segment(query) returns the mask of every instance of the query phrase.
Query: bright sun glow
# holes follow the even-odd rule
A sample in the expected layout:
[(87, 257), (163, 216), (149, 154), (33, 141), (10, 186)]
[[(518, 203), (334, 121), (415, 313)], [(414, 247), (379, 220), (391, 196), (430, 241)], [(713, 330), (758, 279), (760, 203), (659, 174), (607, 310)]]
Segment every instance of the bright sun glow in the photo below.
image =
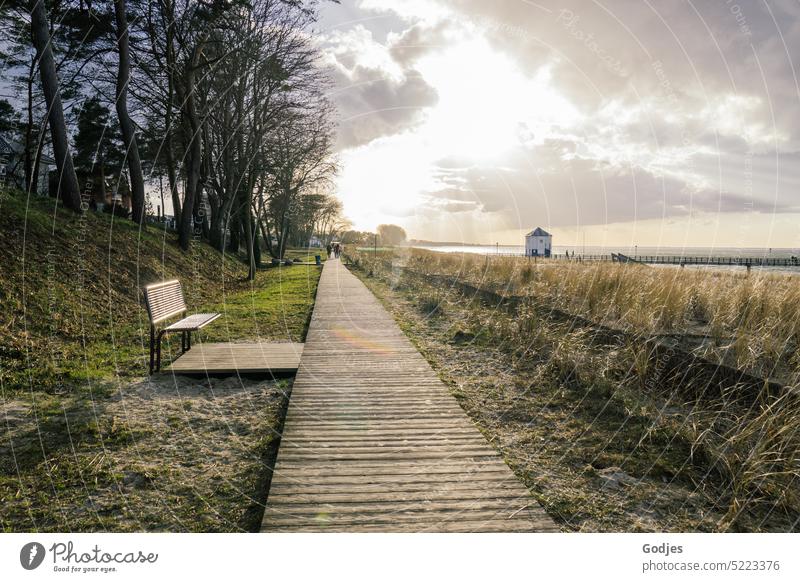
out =
[(439, 97), (438, 105), (429, 112), (427, 121), (420, 131), (422, 136), (435, 142), (434, 148), (440, 154), (484, 162), (496, 160), (509, 150), (523, 142), (541, 143), (555, 128), (573, 124), (580, 117), (574, 107), (551, 88), (549, 72), (545, 67), (533, 78), (526, 78), (510, 59), (492, 49), (485, 40), (477, 39), (460, 43), (441, 53), (430, 56), (419, 63), (418, 69), (436, 90)]
[[(549, 137), (557, 136), (580, 121), (580, 113), (551, 87), (549, 70), (544, 66), (533, 78), (526, 78), (510, 59), (494, 50), (482, 38), (460, 42), (428, 56), (417, 64), (417, 69), (438, 93), (438, 103), (425, 113), (419, 125), (405, 132), (377, 140), (367, 145), (344, 153), (339, 188), (352, 203), (350, 213), (357, 227), (368, 229), (383, 221), (413, 216), (428, 194), (449, 187), (436, 179), (437, 165), (444, 159), (455, 158), (463, 163), (489, 165), (502, 163), (504, 156), (515, 147), (541, 144)], [(397, 170), (400, 159), (404, 170)]]

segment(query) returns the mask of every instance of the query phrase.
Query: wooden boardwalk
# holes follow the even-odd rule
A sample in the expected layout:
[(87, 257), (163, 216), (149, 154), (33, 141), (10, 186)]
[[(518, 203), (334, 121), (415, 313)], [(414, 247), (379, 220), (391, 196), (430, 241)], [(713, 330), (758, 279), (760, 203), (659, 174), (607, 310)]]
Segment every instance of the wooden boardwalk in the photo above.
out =
[(501, 532), (558, 531), (557, 527), (474, 426), (420, 353), (416, 350), (375, 296), (336, 259), (325, 263), (299, 372), (295, 381), (261, 529), (266, 532), (334, 531), (361, 532)]
[(188, 351), (181, 355), (165, 369), (165, 373), (194, 374), (228, 374), (232, 373), (249, 374), (284, 374), (295, 373), (299, 366), (304, 347), (303, 343), (197, 343)]

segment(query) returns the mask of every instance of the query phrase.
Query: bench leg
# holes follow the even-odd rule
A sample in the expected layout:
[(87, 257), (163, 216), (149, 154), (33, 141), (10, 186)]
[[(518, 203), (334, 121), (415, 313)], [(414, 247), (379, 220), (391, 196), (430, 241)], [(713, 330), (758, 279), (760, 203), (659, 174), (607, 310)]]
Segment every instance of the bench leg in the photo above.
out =
[(152, 324), (150, 328), (149, 357), (149, 372), (152, 376), (154, 369), (155, 344), (155, 332), (154, 327)]
[(156, 371), (160, 371), (161, 359), (161, 343), (164, 333), (164, 329), (158, 333), (156, 343)]

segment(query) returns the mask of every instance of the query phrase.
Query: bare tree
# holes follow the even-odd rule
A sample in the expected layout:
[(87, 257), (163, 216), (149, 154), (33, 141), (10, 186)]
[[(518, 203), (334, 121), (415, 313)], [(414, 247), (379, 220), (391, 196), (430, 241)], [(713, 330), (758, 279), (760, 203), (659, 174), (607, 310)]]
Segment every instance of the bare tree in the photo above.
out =
[(130, 179), (132, 206), (132, 219), (140, 225), (144, 225), (144, 180), (136, 135), (135, 126), (128, 113), (127, 97), (130, 74), (130, 64), (129, 33), (125, 0), (114, 0), (119, 59), (116, 90), (116, 110), (118, 115), (120, 127), (126, 149), (126, 156)]
[(42, 85), (48, 112), (49, 125), (52, 137), (54, 155), (59, 174), (59, 191), (66, 207), (79, 212), (81, 208), (80, 190), (69, 146), (67, 131), (61, 99), (59, 81), (52, 49), (47, 15), (45, 9), (44, 0), (30, 0), (31, 24), (31, 35), (38, 59)]
[[(276, 129), (268, 146), (269, 186), (267, 190), (268, 200), (264, 206), (268, 209), (267, 232), (270, 236), (267, 246), (272, 256), (282, 259), (293, 227), (302, 208), (302, 199), (307, 190), (316, 188), (328, 181), (337, 168), (331, 155), (332, 143), (331, 105), (325, 100), (317, 96), (306, 105), (304, 110), (288, 117), (284, 123)], [(274, 235), (276, 245), (270, 242)]]
[(377, 227), (377, 233), (383, 243), (390, 245), (395, 245), (400, 244), (406, 241), (407, 237), (405, 230), (400, 226), (392, 224), (382, 224)]

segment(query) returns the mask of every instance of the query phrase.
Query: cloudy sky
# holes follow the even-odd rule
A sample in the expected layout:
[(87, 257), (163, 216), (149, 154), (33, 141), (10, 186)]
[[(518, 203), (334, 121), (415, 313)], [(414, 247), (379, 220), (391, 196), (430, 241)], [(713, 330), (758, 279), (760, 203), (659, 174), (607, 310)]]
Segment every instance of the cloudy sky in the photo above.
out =
[(797, 1), (706, 0), (657, 2), (649, 0), (344, 0), (326, 6), (318, 27), (335, 86), (333, 97), (340, 112), (338, 193), (357, 229), (371, 229), (383, 222), (399, 223), (418, 239), (521, 245), (521, 233), (539, 225), (554, 232), (557, 244), (640, 245), (800, 247), (800, 61), (800, 5)]

